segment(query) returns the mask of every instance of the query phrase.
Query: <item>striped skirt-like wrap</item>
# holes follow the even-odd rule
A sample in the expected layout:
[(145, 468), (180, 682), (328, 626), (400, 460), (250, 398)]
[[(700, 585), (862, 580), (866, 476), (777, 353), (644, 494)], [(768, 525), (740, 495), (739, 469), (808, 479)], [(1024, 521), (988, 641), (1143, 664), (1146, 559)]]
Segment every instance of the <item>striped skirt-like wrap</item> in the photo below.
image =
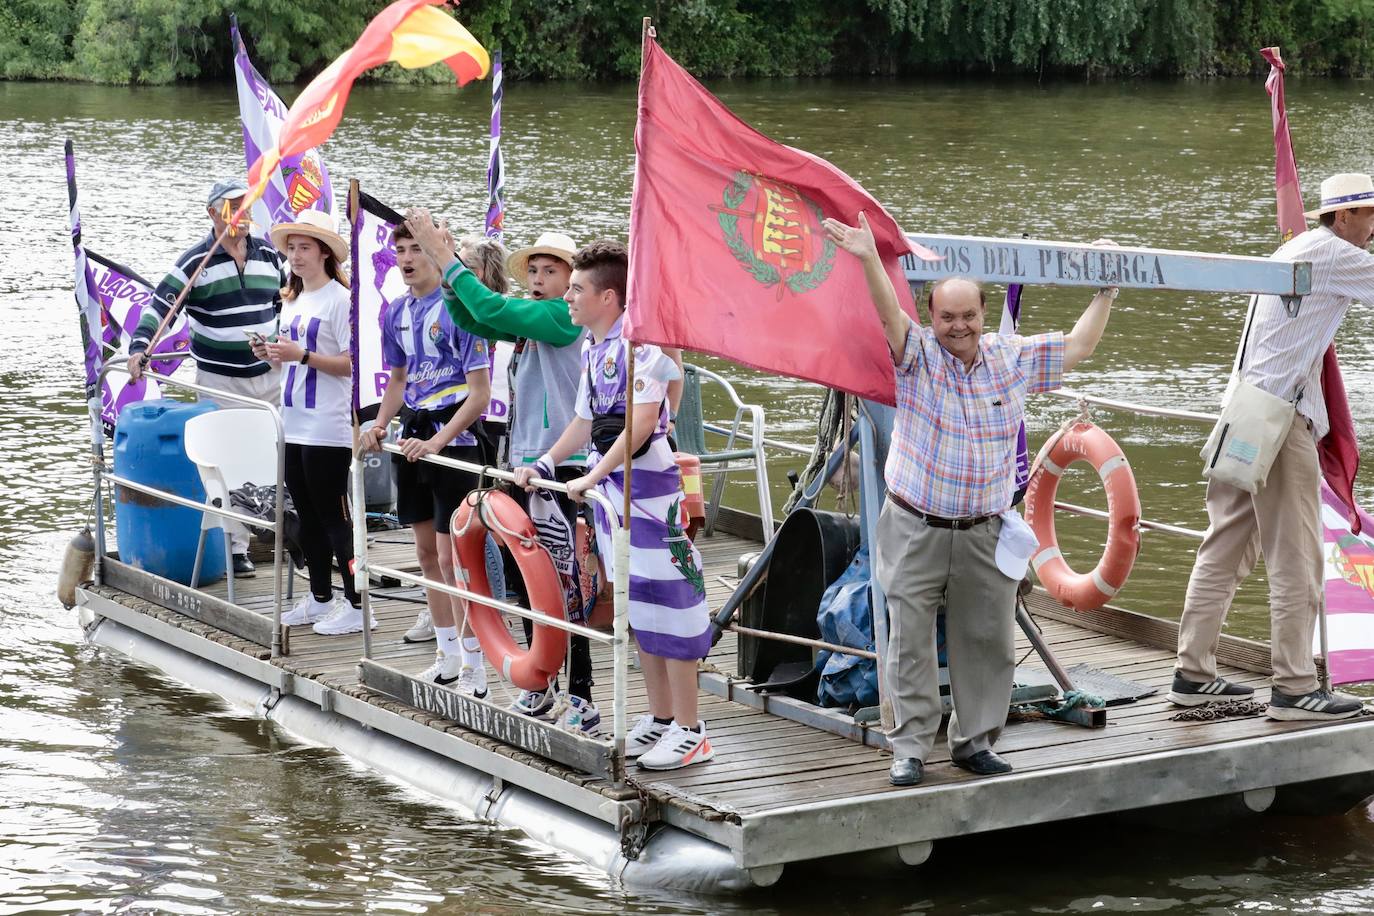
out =
[[(710, 621), (701, 556), (686, 534), (687, 515), (683, 507), (679, 470), (665, 437), (657, 433), (647, 453), (632, 462), (629, 577), (629, 622), (642, 652), (668, 658), (690, 660), (703, 658), (710, 649)], [(607, 581), (614, 581), (614, 556), (611, 527), (622, 525), (624, 472), (617, 469), (596, 486), (617, 510), (614, 518), (609, 518), (600, 505), (595, 505), (597, 545), (606, 569)], [(588, 462), (593, 467), (601, 456), (593, 453)]]

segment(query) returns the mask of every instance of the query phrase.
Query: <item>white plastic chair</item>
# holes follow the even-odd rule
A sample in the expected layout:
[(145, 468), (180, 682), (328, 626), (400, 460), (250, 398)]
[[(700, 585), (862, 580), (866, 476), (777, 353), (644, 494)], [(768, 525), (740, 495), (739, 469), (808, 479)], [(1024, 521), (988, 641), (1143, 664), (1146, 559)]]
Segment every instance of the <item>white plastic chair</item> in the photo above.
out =
[[(217, 508), (230, 508), (230, 491), (250, 482), (261, 486), (275, 483), (277, 472), (277, 426), (268, 411), (251, 409), (221, 409), (198, 415), (187, 421), (184, 432), (185, 454), (197, 467), (206, 492), (206, 504)], [(218, 527), (223, 533), (229, 601), (235, 602), (232, 550), (225, 518), (212, 512), (204, 512), (202, 519), (191, 584), (193, 588), (198, 587), (207, 532)]]

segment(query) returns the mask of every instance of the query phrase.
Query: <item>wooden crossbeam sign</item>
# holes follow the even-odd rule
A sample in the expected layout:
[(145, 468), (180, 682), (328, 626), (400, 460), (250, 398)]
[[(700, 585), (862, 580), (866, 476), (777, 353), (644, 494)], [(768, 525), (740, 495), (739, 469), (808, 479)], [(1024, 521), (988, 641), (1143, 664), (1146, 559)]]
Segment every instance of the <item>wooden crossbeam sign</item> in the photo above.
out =
[(957, 275), (984, 282), (1077, 287), (1117, 286), (1124, 288), (1277, 295), (1290, 298), (1303, 296), (1311, 291), (1311, 262), (1136, 247), (1101, 247), (1080, 243), (1024, 239), (907, 233), (909, 238), (945, 256), (940, 261), (926, 262), (908, 254), (903, 261), (908, 282), (919, 283)]

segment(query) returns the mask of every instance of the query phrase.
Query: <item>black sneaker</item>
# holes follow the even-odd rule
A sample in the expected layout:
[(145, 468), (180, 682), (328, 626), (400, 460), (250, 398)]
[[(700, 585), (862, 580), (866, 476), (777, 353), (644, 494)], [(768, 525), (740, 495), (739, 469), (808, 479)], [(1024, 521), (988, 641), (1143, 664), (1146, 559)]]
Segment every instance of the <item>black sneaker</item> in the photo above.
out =
[(256, 574), (256, 570), (254, 565), (246, 554), (233, 554), (232, 559), (233, 573), (235, 578), (253, 578)]
[(1189, 707), (1204, 705), (1210, 703), (1252, 699), (1254, 692), (1253, 688), (1232, 683), (1221, 678), (1203, 683), (1189, 681), (1176, 671), (1174, 677), (1171, 690), (1167, 697), (1172, 704)]
[(1319, 689), (1304, 695), (1292, 696), (1273, 688), (1266, 716), (1275, 720), (1330, 720), (1350, 718), (1359, 715), (1363, 708), (1363, 703), (1358, 699), (1341, 694)]

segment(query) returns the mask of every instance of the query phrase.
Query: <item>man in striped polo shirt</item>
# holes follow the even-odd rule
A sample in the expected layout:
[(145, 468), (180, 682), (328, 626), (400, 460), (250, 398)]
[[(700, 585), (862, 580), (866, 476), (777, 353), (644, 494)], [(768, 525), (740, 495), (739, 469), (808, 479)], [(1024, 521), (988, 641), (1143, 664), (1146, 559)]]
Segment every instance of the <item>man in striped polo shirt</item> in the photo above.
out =
[(1294, 314), (1276, 295), (1254, 296), (1234, 367), (1240, 379), (1296, 405), (1290, 427), (1261, 488), (1253, 494), (1214, 479), (1207, 481), (1206, 501), (1209, 523), (1189, 580), (1180, 623), (1177, 666), (1168, 700), (1184, 707), (1253, 697), (1253, 688), (1218, 677), (1216, 652), (1223, 623), (1239, 584), (1254, 566), (1256, 539), (1264, 556), (1270, 591), (1272, 686), (1266, 716), (1280, 720), (1322, 720), (1354, 717), (1362, 711), (1360, 700), (1321, 688), (1317, 678), (1312, 643), (1324, 587), (1320, 485), (1322, 475), (1316, 445), (1330, 430), (1321, 382), (1323, 357), (1354, 300), (1374, 304), (1374, 255), (1366, 250), (1374, 236), (1374, 179), (1365, 174), (1337, 174), (1321, 183), (1321, 206), (1305, 215), (1320, 225), (1287, 241), (1272, 254), (1275, 259), (1311, 262), (1311, 291)]
[[(255, 332), (266, 338), (275, 336), (285, 280), (280, 255), (266, 242), (251, 235), (246, 217), (215, 251), (192, 286), (183, 305), (191, 333), (191, 351), (196, 363), (196, 383), (209, 387), (274, 403), (280, 403), (281, 373), (253, 354), (249, 336)], [(135, 381), (142, 375), (152, 334), (220, 234), (225, 230), (227, 219), (248, 191), (240, 180), (224, 180), (214, 185), (206, 202), (212, 230), (202, 241), (183, 252), (158, 286), (150, 308), (144, 312), (130, 342), (129, 373)], [(248, 537), (247, 527), (228, 521), (235, 577), (253, 576), (254, 567), (247, 557)], [(210, 397), (222, 407), (242, 407), (241, 403)]]
[(935, 633), (937, 610), (943, 605), (953, 713), (948, 729), (951, 763), (981, 776), (1008, 772), (1013, 768), (991, 749), (1006, 722), (1014, 672), (1014, 611), (1017, 580), (1003, 573), (996, 557), (1003, 526), (1025, 526), (1012, 508), (1017, 438), (1027, 395), (1059, 387), (1064, 372), (1092, 354), (1105, 329), (1116, 289), (1100, 289), (1071, 332), (1031, 336), (983, 334), (986, 305), (982, 289), (970, 279), (948, 278), (932, 288), (929, 304), (931, 324), (927, 329), (903, 311), (862, 212), (858, 229), (828, 218), (823, 226), (835, 244), (861, 259), (895, 370), (897, 412), (885, 472), (888, 497), (877, 524), (873, 569), (889, 603), (889, 644), (883, 673), (896, 721), (889, 735), (894, 757), (889, 781), (905, 787), (920, 782), (942, 718)]

